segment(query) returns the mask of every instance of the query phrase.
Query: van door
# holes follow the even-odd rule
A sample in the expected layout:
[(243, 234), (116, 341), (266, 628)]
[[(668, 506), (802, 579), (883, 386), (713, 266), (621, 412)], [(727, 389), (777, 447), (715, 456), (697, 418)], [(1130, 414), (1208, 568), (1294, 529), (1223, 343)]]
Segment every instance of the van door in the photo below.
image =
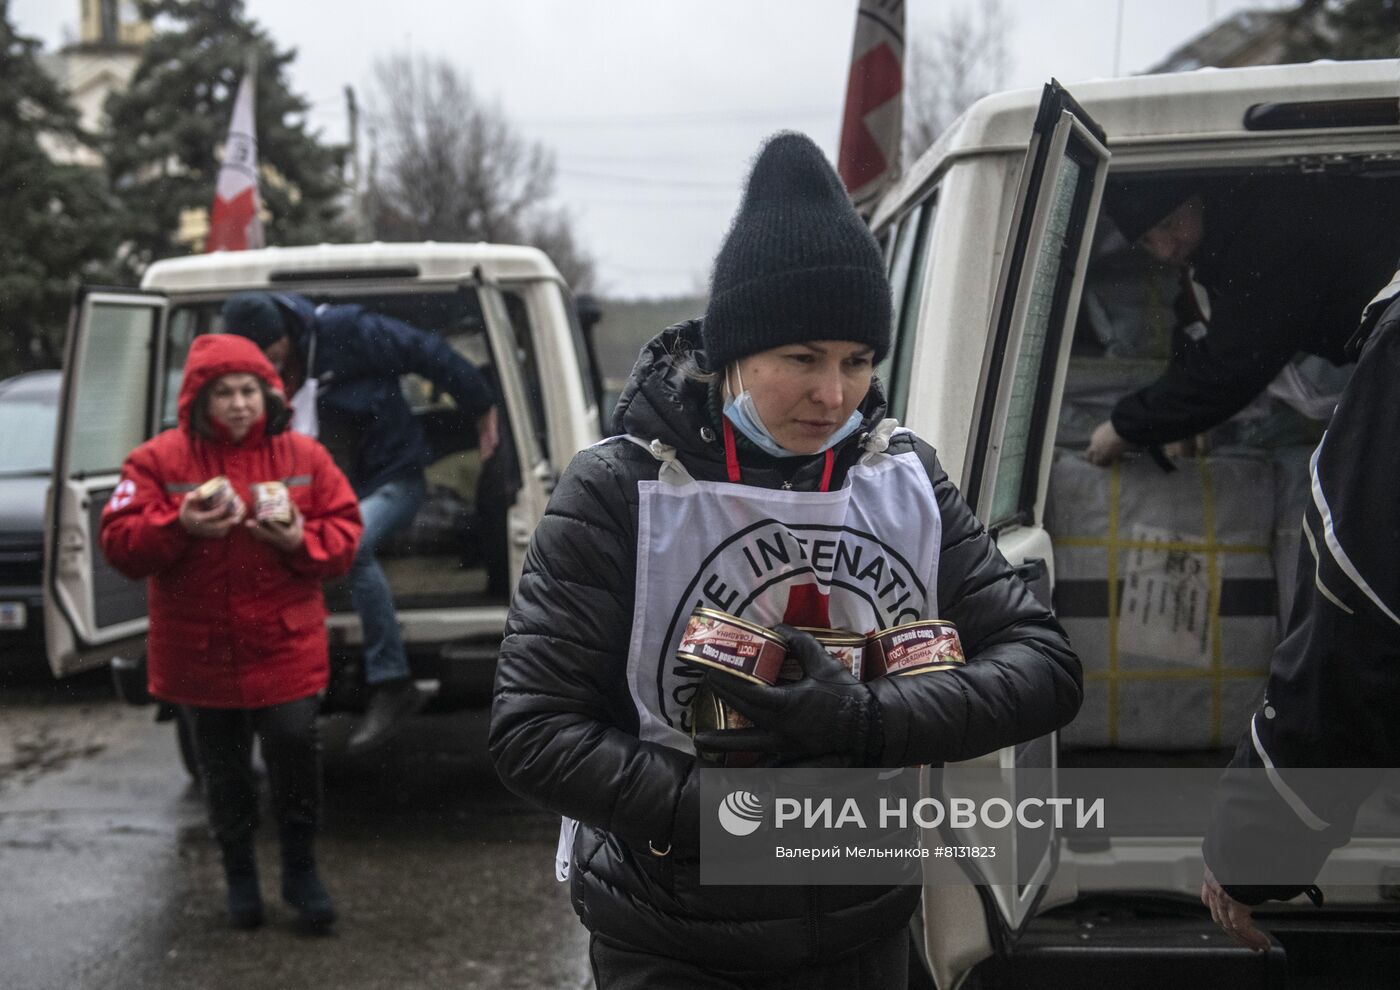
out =
[[(1000, 551), (1048, 606), (1053, 585), (1053, 553), (1043, 520), (1054, 429), (1068, 361), (1073, 327), (1109, 158), (1103, 131), (1054, 80), (1044, 90), (1020, 177), (1019, 194), (999, 279), (962, 492), (996, 537)], [(998, 876), (1014, 881), (978, 886), (987, 924), (981, 955), (1009, 946), (1031, 917), (1056, 864), (1058, 838), (1049, 826), (1019, 830), (999, 843), (1012, 862), (998, 864)], [(1053, 734), (973, 761), (977, 766), (1046, 771), (1015, 778), (1021, 790), (1013, 798), (1054, 796), (1055, 740)], [(978, 953), (967, 945), (944, 944), (968, 926), (949, 924), (930, 903), (927, 920), (927, 942), (932, 959), (974, 961)], [(987, 845), (991, 837), (953, 831), (948, 840), (965, 845)], [(977, 860), (967, 860), (973, 879), (987, 879)], [(939, 896), (938, 888), (926, 890), (926, 902)], [(952, 974), (940, 973), (944, 986)]]
[[(558, 477), (549, 460), (543, 418), (531, 396), (541, 398), (547, 383), (542, 381), (526, 382), (526, 373), (538, 376), (539, 368), (533, 358), (533, 341), (527, 339), (518, 341), (502, 287), (478, 270), (472, 280), (478, 292), (492, 350), (497, 357), (498, 377), (504, 394), (503, 400), (519, 460), (521, 487), (507, 513), (508, 546), (511, 588), (515, 586), (522, 572), (525, 554), (536, 526), (542, 516)], [(528, 335), (529, 329), (526, 325), (522, 332)]]
[(147, 621), (146, 584), (125, 578), (107, 563), (96, 544), (102, 510), (115, 490), (125, 457), (152, 434), (152, 385), (157, 373), (158, 339), (166, 308), (165, 296), (127, 291), (84, 290), (77, 301), (66, 347), (52, 479), (46, 511), (44, 614), (48, 660), (55, 676), (65, 676), (106, 662), (116, 656), (143, 653)]

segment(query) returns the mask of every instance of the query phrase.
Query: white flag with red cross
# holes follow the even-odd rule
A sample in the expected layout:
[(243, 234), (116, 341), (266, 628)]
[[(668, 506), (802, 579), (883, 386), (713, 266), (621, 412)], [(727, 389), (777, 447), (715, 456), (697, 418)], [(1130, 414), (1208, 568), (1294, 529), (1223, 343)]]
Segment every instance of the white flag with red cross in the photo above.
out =
[(858, 9), (838, 159), (838, 172), (858, 210), (869, 214), (881, 193), (898, 178), (902, 125), (903, 62), (905, 21), (904, 0), (861, 0)]
[(254, 249), (264, 247), (264, 235), (260, 215), (260, 200), (258, 190), (258, 162), (254, 107), (254, 71), (244, 73), (238, 89), (224, 150), (210, 222), (205, 251)]

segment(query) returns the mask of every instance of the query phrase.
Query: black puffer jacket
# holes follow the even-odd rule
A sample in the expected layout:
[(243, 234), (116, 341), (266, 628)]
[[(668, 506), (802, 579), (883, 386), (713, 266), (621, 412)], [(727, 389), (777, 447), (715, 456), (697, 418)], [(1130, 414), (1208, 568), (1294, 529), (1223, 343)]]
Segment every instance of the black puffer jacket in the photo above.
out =
[[(1400, 409), (1393, 396), (1400, 369), (1400, 279), (1399, 272), (1386, 293), (1369, 307), (1351, 346), (1360, 352), (1357, 368), (1312, 459), (1313, 495), (1303, 517), (1304, 538), (1295, 578), (1296, 593), (1287, 631), (1272, 655), (1267, 690), (1217, 790), (1212, 823), (1203, 846), (1205, 861), (1232, 898), (1250, 904), (1293, 898), (1313, 880), (1332, 851), (1350, 841), (1359, 807), (1400, 760), (1400, 572), (1394, 567), (1400, 543), (1395, 491), (1400, 477), (1400, 449), (1392, 440), (1400, 430)], [(1339, 773), (1318, 773), (1315, 768), (1347, 768)]]
[[(530, 547), (500, 651), (489, 749), (502, 779), (515, 791), (582, 824), (573, 851), (572, 902), (586, 926), (611, 943), (720, 968), (784, 969), (853, 952), (906, 923), (919, 897), (916, 887), (700, 887), (696, 854), (699, 776), (692, 755), (638, 738), (639, 719), (627, 683), (627, 658), (633, 618), (640, 481), (658, 478), (658, 461), (632, 442), (613, 442), (580, 452), (563, 475)], [(883, 710), (883, 765), (898, 766), (966, 759), (1049, 732), (1072, 719), (1081, 701), (1081, 668), (1059, 626), (1016, 576), (939, 466), (932, 448), (908, 434), (893, 437), (888, 453), (917, 450), (942, 514), (943, 530), (937, 594), (940, 613), (957, 624), (970, 662), (963, 669), (935, 677), (900, 677), (871, 682)], [(645, 348), (615, 414), (618, 431), (672, 445), (697, 481), (725, 481), (724, 451), (704, 412), (707, 386), (688, 380), (672, 355), (698, 344), (698, 325), (692, 322), (666, 331)], [(756, 453), (742, 457), (744, 484), (817, 490), (824, 458), (774, 460)], [(837, 448), (832, 488), (838, 488), (861, 453), (859, 432)], [(869, 426), (883, 415), (884, 401), (875, 387), (862, 410)], [(650, 855), (647, 844), (673, 850), (665, 857)]]

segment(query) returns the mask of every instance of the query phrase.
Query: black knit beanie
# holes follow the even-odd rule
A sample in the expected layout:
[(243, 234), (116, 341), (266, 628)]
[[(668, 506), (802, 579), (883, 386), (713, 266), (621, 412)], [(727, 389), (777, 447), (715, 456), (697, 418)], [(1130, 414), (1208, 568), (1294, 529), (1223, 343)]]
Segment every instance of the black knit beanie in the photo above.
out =
[(873, 347), (878, 362), (889, 349), (892, 317), (891, 293), (879, 247), (853, 206), (839, 178), (810, 137), (788, 131), (769, 138), (753, 166), (742, 203), (716, 259), (712, 275), (710, 300), (701, 329), (709, 368), (717, 371), (738, 358), (786, 344), (817, 340), (855, 341)]
[(227, 299), (222, 309), (224, 331), (247, 338), (264, 350), (288, 334), (282, 311), (270, 293), (250, 291), (233, 294)]
[(1200, 191), (1200, 181), (1191, 179), (1144, 180), (1138, 179), (1119, 180), (1108, 182), (1103, 199), (1103, 212), (1107, 213), (1126, 240), (1132, 244), (1163, 220), (1191, 196)]

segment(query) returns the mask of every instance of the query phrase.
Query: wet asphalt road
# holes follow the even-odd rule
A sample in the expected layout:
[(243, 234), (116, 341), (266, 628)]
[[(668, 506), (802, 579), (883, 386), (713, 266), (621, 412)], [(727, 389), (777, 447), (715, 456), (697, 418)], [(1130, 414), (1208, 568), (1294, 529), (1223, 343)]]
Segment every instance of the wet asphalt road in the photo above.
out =
[(254, 933), (235, 932), (226, 927), (218, 855), (205, 827), (202, 801), (179, 763), (172, 725), (153, 723), (153, 708), (130, 708), (113, 700), (104, 671), (56, 684), (41, 667), (0, 658), (0, 804), (0, 986), (8, 990), (167, 988), (502, 988), (589, 988), (585, 933), (568, 905), (567, 888), (552, 878), (558, 820), (533, 810), (499, 785), (485, 755), (486, 712), (422, 715), (380, 753), (353, 760), (335, 752), (350, 724), (347, 716), (332, 716), (321, 723), (327, 747), (325, 828), (319, 847), (323, 876), (342, 916), (333, 937), (299, 935), (278, 895), (274, 830), (267, 820), (259, 834), (260, 866), (269, 924)]

